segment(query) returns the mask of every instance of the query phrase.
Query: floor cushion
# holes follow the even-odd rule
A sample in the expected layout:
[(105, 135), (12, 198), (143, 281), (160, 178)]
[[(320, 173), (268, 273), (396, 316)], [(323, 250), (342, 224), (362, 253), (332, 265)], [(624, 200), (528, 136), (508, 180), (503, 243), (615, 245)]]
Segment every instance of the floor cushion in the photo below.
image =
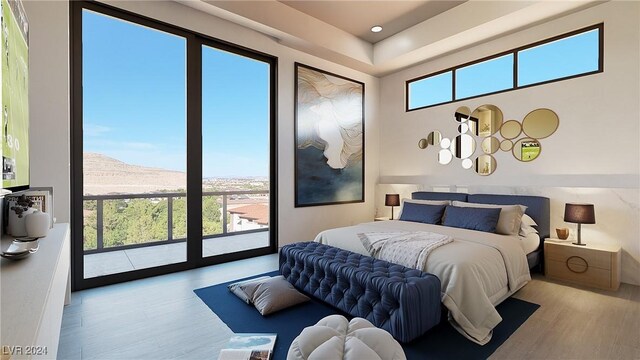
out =
[(350, 321), (340, 315), (331, 315), (320, 320), (316, 325), (305, 328), (299, 336), (294, 339), (288, 352), (287, 360), (327, 359), (342, 360), (405, 360), (406, 356), (400, 344), (387, 332), (376, 327), (364, 318), (354, 318)]

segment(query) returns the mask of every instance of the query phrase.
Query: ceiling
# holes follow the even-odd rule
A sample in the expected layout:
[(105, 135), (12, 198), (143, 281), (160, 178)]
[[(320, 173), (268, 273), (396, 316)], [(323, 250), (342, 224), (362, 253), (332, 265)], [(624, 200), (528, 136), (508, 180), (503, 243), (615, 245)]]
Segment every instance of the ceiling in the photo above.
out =
[[(573, 13), (606, 2), (601, 0), (565, 0), (496, 1), (488, 0), (451, 1), (333, 0), (174, 0), (185, 5), (264, 34), (280, 44), (374, 76), (382, 76), (431, 59)], [(380, 34), (370, 33), (372, 25), (382, 25), (384, 29)]]
[[(466, 1), (455, 1), (413, 0), (409, 1), (399, 0), (363, 1), (341, 0), (306, 1), (296, 0), (292, 1), (280, 0), (279, 1), (299, 11), (332, 25), (368, 42), (375, 43), (408, 28), (433, 17), (465, 2)], [(375, 25), (383, 25), (383, 31), (375, 34), (369, 30)]]

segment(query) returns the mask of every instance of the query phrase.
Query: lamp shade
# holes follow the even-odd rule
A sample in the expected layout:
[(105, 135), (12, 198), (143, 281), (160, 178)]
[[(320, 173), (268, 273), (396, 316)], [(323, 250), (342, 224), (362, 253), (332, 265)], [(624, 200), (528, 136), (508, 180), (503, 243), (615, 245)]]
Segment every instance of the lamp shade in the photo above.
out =
[(595, 213), (593, 204), (574, 204), (568, 203), (565, 205), (564, 220), (566, 222), (584, 224), (595, 224)]
[(400, 204), (400, 199), (399, 194), (386, 194), (385, 201), (385, 205), (388, 206), (399, 206)]

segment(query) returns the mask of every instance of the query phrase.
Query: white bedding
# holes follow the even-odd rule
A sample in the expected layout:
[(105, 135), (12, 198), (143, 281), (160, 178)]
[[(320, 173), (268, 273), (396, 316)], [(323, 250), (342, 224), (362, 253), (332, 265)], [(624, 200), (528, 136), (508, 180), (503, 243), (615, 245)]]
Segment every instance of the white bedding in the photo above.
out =
[(357, 233), (405, 231), (427, 231), (451, 236), (455, 241), (433, 250), (427, 259), (425, 268), (421, 270), (434, 274), (441, 280), (442, 302), (450, 310), (449, 319), (454, 327), (469, 339), (484, 346), (491, 338), (492, 330), (502, 319), (494, 307), (531, 280), (525, 252), (518, 237), (488, 233), (436, 225), (394, 220), (362, 224), (323, 231), (316, 237), (315, 241), (366, 255), (369, 255), (358, 237)]
[(538, 249), (540, 245), (540, 237), (538, 233), (530, 233), (524, 236), (521, 235), (519, 236), (522, 247), (526, 255)]

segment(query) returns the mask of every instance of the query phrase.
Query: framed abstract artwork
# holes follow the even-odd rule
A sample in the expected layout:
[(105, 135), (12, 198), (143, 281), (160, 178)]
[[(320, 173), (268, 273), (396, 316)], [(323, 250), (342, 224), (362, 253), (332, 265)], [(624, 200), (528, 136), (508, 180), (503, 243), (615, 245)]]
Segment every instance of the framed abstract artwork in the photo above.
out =
[(302, 64), (295, 63), (295, 206), (300, 207), (364, 202), (364, 83)]

